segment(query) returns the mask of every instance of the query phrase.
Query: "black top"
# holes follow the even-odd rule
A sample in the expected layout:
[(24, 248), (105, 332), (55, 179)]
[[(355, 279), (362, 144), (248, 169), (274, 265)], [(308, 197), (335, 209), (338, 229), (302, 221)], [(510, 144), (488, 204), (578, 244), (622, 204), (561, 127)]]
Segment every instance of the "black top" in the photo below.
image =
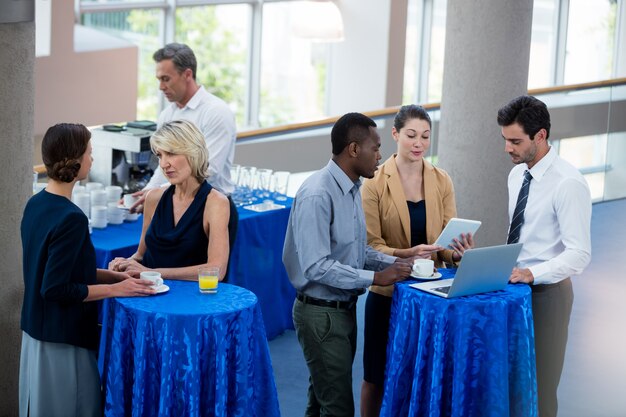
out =
[(96, 284), (96, 260), (95, 251), (89, 235), (87, 218), (82, 211), (67, 198), (43, 190), (30, 198), (26, 205), (21, 225), (21, 233), (23, 253), (23, 274), (25, 289), (21, 320), (21, 328), (33, 338), (43, 341), (69, 344), (93, 350), (98, 348), (97, 303), (83, 301), (88, 295), (87, 285)]
[(174, 268), (202, 264), (207, 262), (208, 239), (203, 228), (203, 215), (207, 197), (213, 187), (205, 181), (201, 185), (192, 203), (174, 227), (173, 203), (174, 185), (170, 186), (163, 194), (158, 204), (145, 237), (146, 249), (143, 259), (143, 265), (149, 268)]
[(426, 229), (426, 213), (425, 200), (421, 200), (417, 202), (407, 201), (410, 218), (411, 232), (411, 247), (421, 244), (427, 244)]

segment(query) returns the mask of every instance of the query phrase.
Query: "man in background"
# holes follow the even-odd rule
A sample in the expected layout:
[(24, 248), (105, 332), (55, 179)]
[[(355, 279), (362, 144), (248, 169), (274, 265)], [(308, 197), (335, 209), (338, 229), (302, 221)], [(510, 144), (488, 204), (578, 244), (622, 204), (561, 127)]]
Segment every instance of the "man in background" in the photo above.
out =
[(365, 220), (359, 189), (361, 184), (360, 177), (372, 178), (381, 157), (379, 149), (381, 144), (375, 122), (368, 117), (358, 113), (350, 113), (340, 117), (331, 130), (332, 158), (325, 167), (312, 175), (303, 183), (294, 200), (287, 229), (283, 254), (283, 262), (290, 280), (298, 293), (293, 308), (293, 318), (296, 331), (310, 373), (306, 416), (318, 416), (353, 417), (352, 366), (356, 350), (357, 327), (356, 316), (356, 300), (371, 285), (390, 285), (409, 276), (412, 263), (376, 251), (367, 245)]
[(511, 171), (508, 178), (510, 223), (508, 243), (523, 242), (523, 248), (510, 278), (511, 283), (523, 282), (531, 285), (534, 324), (539, 413), (539, 417), (556, 417), (558, 408), (557, 391), (562, 371), (568, 334), (568, 328), (573, 301), (573, 292), (570, 276), (581, 273), (591, 260), (590, 222), (591, 218), (591, 201), (589, 188), (584, 178), (576, 168), (558, 156), (556, 150), (548, 144), (551, 124), (549, 113), (545, 104), (534, 97), (520, 95), (499, 110), (497, 119), (505, 142), (505, 150), (516, 165)]
[[(153, 58), (156, 63), (156, 77), (159, 81), (159, 88), (170, 103), (160, 114), (157, 123), (157, 129), (165, 123), (174, 120), (186, 120), (195, 124), (204, 136), (209, 154), (209, 176), (207, 181), (219, 191), (229, 197), (231, 207), (229, 226), (230, 247), (232, 248), (236, 234), (238, 219), (238, 214), (230, 196), (235, 188), (230, 176), (230, 168), (234, 159), (236, 136), (235, 116), (224, 101), (208, 92), (196, 80), (197, 61), (194, 53), (186, 44), (170, 43), (155, 52)], [(133, 194), (141, 198), (130, 208), (130, 212), (142, 212), (147, 190), (169, 184), (161, 169), (156, 169), (152, 177), (144, 189)]]

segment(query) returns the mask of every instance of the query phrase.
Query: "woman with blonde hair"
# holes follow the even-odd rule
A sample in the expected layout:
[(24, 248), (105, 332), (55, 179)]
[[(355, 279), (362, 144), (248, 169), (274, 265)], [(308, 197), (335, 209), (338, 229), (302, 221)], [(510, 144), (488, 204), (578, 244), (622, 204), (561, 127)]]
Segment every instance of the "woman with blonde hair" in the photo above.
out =
[(110, 262), (109, 269), (137, 274), (144, 270), (156, 270), (169, 279), (196, 280), (199, 266), (216, 266), (220, 268), (220, 280), (223, 279), (227, 267), (229, 252), (229, 238), (228, 227), (230, 212), (230, 205), (227, 197), (216, 190), (206, 180), (208, 173), (208, 153), (203, 135), (193, 123), (183, 120), (167, 122), (151, 136), (150, 142), (152, 150), (159, 160), (159, 165), (171, 185), (167, 188), (153, 189), (149, 191), (145, 202), (142, 234), (137, 252), (129, 258), (117, 258)]

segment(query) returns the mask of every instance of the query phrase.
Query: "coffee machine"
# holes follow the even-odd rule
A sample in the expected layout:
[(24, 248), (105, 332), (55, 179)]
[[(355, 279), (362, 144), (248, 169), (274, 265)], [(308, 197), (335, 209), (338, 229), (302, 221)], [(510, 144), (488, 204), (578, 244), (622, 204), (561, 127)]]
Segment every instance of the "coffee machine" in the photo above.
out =
[[(90, 181), (100, 182), (105, 185), (118, 185), (123, 187), (125, 193), (137, 191), (143, 189), (153, 173), (156, 166), (150, 147), (149, 141), (156, 125), (152, 122), (130, 122), (125, 125), (106, 125), (91, 129), (92, 136), (91, 140), (92, 144), (94, 161), (90, 173)], [(133, 123), (143, 123), (138, 127), (134, 127)]]
[(157, 164), (156, 159), (150, 150), (138, 152), (124, 151), (120, 158), (119, 169), (113, 168), (113, 173), (114, 179), (118, 181), (119, 185), (123, 187), (125, 193), (127, 192), (131, 193), (144, 189), (153, 174)]

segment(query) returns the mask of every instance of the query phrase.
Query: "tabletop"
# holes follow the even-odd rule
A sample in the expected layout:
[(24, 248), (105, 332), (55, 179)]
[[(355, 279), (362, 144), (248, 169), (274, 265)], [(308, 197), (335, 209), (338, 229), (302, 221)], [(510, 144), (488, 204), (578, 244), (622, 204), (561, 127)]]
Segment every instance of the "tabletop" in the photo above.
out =
[(280, 412), (266, 337), (259, 307), (256, 296), (248, 290), (233, 285), (220, 283), (216, 294), (201, 294), (197, 282), (164, 280), (170, 291), (149, 297), (105, 299), (99, 363), (105, 398), (105, 416), (131, 416), (278, 416)]
[[(470, 296), (448, 299), (426, 293), (409, 286), (414, 280), (396, 284), (393, 297), (385, 379), (385, 388), (381, 416), (521, 416), (537, 416), (537, 399), (531, 291), (527, 284), (508, 285), (505, 290)], [(454, 274), (449, 270), (443, 270), (444, 279)]]

